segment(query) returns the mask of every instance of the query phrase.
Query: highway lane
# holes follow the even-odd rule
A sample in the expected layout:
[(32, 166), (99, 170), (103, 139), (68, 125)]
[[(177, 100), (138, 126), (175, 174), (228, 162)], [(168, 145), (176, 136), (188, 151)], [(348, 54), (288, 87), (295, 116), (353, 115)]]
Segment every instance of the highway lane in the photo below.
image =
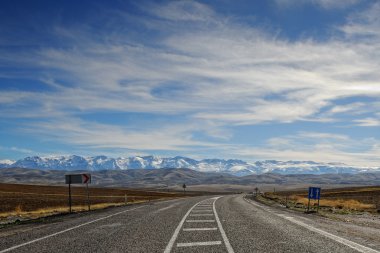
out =
[[(12, 227), (0, 230), (0, 253), (9, 251), (3, 251), (13, 247), (22, 246), (8, 252), (79, 252), (162, 252), (170, 238), (171, 234), (182, 217), (194, 203), (206, 197), (196, 197), (148, 204), (114, 208), (94, 212), (86, 214), (70, 215), (52, 219), (51, 221), (43, 224), (30, 224)], [(31, 242), (34, 242), (26, 245), (21, 244)], [(84, 225), (80, 227), (75, 227), (79, 225)]]
[[(366, 247), (355, 249), (341, 242), (337, 239), (345, 239), (338, 235), (338, 238), (332, 238), (312, 230), (317, 228), (312, 226), (307, 228), (299, 224), (306, 224), (307, 220), (298, 214), (294, 214), (265, 206), (249, 200), (247, 201), (240, 196), (232, 196), (234, 197), (223, 198), (221, 202), (217, 202), (217, 208), (221, 217), (223, 217), (223, 226), (230, 240), (235, 252), (327, 252), (364, 252), (373, 253), (380, 252)], [(325, 230), (321, 232), (330, 232)]]
[(70, 215), (54, 218), (47, 222), (14, 226), (0, 230), (0, 253), (13, 252), (149, 252), (295, 252), (380, 252), (363, 247), (354, 248), (341, 237), (333, 237), (303, 225), (307, 223), (302, 217), (293, 217), (289, 214), (280, 212), (243, 199), (242, 195), (233, 195), (221, 197), (197, 197), (160, 202), (152, 204), (136, 205), (109, 209), (83, 214)]

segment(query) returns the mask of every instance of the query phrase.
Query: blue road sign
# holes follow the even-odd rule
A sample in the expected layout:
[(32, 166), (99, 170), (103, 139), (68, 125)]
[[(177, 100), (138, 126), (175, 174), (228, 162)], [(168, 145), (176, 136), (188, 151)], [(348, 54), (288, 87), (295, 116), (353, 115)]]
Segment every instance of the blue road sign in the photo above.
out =
[(320, 199), (321, 189), (322, 188), (314, 187), (309, 187), (309, 191), (308, 198), (311, 199), (318, 199), (318, 200)]

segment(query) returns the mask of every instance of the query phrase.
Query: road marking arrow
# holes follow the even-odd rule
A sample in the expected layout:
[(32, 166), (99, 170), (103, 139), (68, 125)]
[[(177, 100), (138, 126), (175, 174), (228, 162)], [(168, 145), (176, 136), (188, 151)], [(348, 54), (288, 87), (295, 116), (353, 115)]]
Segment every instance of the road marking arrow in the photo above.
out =
[(88, 182), (90, 178), (87, 174), (82, 174), (82, 179), (83, 183), (88, 183)]

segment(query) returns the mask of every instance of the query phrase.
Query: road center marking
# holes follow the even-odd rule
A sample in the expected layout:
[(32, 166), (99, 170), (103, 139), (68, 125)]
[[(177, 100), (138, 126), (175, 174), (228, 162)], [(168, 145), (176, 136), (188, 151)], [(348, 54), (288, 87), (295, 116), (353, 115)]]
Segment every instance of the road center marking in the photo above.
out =
[[(180, 222), (174, 232), (170, 240), (165, 249), (164, 253), (170, 253), (173, 247), (173, 246), (177, 239), (182, 227), (185, 222), (216, 222), (219, 230), (221, 234), (228, 253), (235, 253), (229, 241), (223, 228), (215, 208), (215, 202), (221, 197), (215, 197), (208, 200), (213, 200), (212, 205), (212, 210), (195, 210), (196, 206), (203, 202), (203, 201), (197, 203), (189, 209)], [(215, 220), (187, 220), (187, 218), (191, 212), (204, 212), (209, 211), (213, 212), (215, 216)], [(176, 243), (177, 247), (203, 246), (212, 245), (219, 245), (223, 243), (220, 241), (209, 241), (207, 242), (196, 242)], [(183, 228), (183, 231), (196, 231), (217, 230), (217, 228)]]
[(215, 222), (215, 220), (186, 220), (186, 222), (191, 223), (202, 223), (211, 222)]
[(181, 229), (186, 219), (190, 213), (195, 207), (198, 203), (196, 203), (196, 204), (192, 206), (184, 216), (177, 227), (172, 236), (170, 240), (165, 249), (164, 253), (170, 253), (172, 249), (173, 245), (176, 240)]
[(197, 217), (202, 216), (213, 216), (213, 214), (190, 214), (189, 216)]
[(222, 242), (220, 241), (208, 241), (204, 242), (198, 242), (182, 243), (177, 243), (177, 247), (185, 247), (200, 246), (204, 246), (217, 245), (221, 245)]
[(211, 228), (183, 228), (183, 231), (206, 231), (217, 230), (217, 228), (215, 227)]

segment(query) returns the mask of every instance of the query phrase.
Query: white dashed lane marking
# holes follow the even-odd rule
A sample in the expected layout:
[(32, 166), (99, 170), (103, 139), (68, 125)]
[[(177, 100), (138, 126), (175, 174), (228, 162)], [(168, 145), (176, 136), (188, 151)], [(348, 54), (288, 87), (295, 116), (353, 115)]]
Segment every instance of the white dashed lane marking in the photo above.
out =
[(206, 242), (198, 242), (182, 243), (177, 243), (177, 247), (185, 247), (200, 246), (204, 246), (217, 245), (221, 245), (221, 241), (208, 241)]
[(190, 214), (192, 215), (188, 215), (194, 217), (207, 216), (213, 216), (213, 214)]
[(211, 228), (183, 228), (183, 231), (208, 231), (217, 230), (217, 228), (215, 227)]
[(215, 220), (188, 220), (185, 222), (192, 223), (204, 223), (211, 222), (215, 222)]

